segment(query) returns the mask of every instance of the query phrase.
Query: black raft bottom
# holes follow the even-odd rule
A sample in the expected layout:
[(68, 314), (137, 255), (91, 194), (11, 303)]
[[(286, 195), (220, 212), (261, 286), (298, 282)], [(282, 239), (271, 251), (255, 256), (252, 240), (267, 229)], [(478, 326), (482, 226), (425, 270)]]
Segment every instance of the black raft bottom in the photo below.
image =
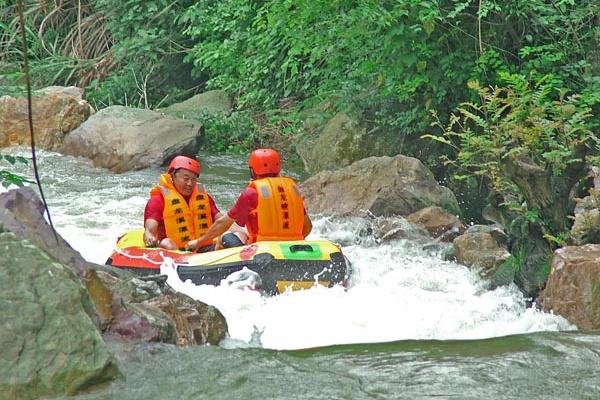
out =
[(331, 260), (276, 260), (269, 254), (258, 254), (251, 260), (213, 266), (192, 266), (180, 265), (177, 270), (179, 277), (182, 281), (190, 280), (195, 284), (202, 284), (219, 285), (222, 279), (233, 273), (241, 270), (245, 267), (259, 274), (262, 281), (262, 291), (267, 294), (274, 295), (283, 291), (288, 285), (295, 288), (312, 286), (316, 281), (329, 287), (338, 284), (345, 284), (348, 277), (348, 268), (345, 258), (341, 252), (331, 253)]

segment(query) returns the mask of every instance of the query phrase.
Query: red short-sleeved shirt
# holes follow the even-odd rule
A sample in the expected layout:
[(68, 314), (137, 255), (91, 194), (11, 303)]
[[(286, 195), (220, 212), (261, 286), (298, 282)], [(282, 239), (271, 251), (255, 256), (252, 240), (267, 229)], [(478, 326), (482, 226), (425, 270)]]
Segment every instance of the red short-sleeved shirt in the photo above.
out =
[(251, 187), (247, 187), (240, 195), (235, 203), (227, 213), (228, 216), (241, 226), (250, 226), (255, 233), (257, 231), (258, 223), (256, 217), (250, 215), (251, 211), (258, 206), (258, 194), (255, 188)]
[[(166, 237), (166, 233), (163, 218), (164, 204), (164, 200), (163, 196), (159, 194), (156, 194), (151, 196), (147, 203), (145, 207), (144, 214), (144, 224), (147, 219), (153, 219), (159, 222), (157, 236), (157, 240), (161, 240)], [(221, 212), (217, 207), (212, 197), (209, 194), (208, 196), (213, 222), (216, 218), (216, 215)]]

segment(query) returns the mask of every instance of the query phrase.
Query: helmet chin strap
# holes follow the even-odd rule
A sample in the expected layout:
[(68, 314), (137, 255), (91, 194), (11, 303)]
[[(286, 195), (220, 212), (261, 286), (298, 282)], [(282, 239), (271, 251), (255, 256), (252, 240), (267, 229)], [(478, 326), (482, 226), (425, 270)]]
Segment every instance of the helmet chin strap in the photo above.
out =
[(251, 180), (253, 180), (257, 179), (257, 175), (256, 174), (252, 168), (253, 167), (249, 167)]

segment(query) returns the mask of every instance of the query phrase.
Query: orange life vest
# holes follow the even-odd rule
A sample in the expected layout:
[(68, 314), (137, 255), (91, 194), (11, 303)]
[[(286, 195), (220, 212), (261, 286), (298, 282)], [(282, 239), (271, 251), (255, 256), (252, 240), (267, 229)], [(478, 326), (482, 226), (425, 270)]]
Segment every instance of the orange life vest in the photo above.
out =
[(278, 240), (304, 240), (303, 232), (304, 218), (304, 202), (295, 183), (291, 178), (283, 177), (269, 177), (251, 181), (248, 186), (255, 188), (258, 194), (258, 203), (256, 208), (251, 211), (251, 215), (255, 216), (257, 223), (257, 231), (247, 223), (250, 244), (257, 241)]
[[(195, 239), (205, 233), (213, 223), (208, 193), (201, 184), (196, 185), (188, 201), (177, 191), (173, 184), (170, 174), (162, 174), (159, 180), (159, 184), (152, 189), (150, 193), (152, 195), (159, 193), (163, 196), (164, 204), (163, 216), (166, 236), (174, 241), (179, 249), (183, 249), (188, 241)], [(200, 244), (200, 246), (212, 245), (212, 241), (207, 241), (207, 243)]]

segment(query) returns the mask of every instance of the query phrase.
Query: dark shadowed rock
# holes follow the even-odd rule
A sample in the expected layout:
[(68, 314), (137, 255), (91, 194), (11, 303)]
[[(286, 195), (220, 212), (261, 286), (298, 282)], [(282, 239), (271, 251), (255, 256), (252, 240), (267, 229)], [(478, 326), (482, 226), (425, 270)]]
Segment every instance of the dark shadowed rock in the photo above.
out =
[(311, 213), (319, 213), (339, 215), (357, 215), (362, 210), (368, 210), (376, 216), (387, 216), (398, 215), (405, 216), (428, 206), (437, 205), (456, 215), (460, 212), (456, 198), (449, 189), (438, 184), (429, 170), (417, 159), (400, 155), (393, 157), (371, 157), (358, 161), (347, 167), (336, 171), (324, 171), (310, 178), (299, 186), (305, 197), (307, 206)]
[(102, 271), (87, 270), (85, 279), (86, 285), (93, 301), (102, 317), (102, 322), (105, 332), (128, 340), (143, 341), (157, 341), (185, 345), (217, 344), (227, 335), (227, 322), (219, 310), (164, 286), (159, 286), (155, 281), (147, 281), (135, 278), (124, 280)]
[(165, 165), (171, 157), (178, 153), (191, 154), (197, 154), (201, 144), (201, 131), (202, 125), (198, 121), (178, 119), (149, 110), (132, 108), (121, 106), (112, 106), (99, 111), (66, 137), (60, 151), (66, 154), (90, 158), (95, 166), (107, 168), (112, 171), (117, 173), (144, 168), (155, 165)]
[(0, 233), (0, 332), (0, 347), (2, 354), (0, 365), (0, 396), (4, 399), (32, 399), (50, 395), (74, 394), (120, 376), (118, 368), (86, 310), (90, 308), (90, 300), (85, 289), (71, 269), (55, 261), (28, 241), (19, 239), (12, 233)]
[(590, 331), (600, 329), (600, 244), (588, 244), (581, 246), (568, 246), (555, 251), (552, 259), (550, 276), (545, 288), (540, 294), (537, 302), (542, 304), (544, 311), (551, 312), (562, 316), (582, 330)]

